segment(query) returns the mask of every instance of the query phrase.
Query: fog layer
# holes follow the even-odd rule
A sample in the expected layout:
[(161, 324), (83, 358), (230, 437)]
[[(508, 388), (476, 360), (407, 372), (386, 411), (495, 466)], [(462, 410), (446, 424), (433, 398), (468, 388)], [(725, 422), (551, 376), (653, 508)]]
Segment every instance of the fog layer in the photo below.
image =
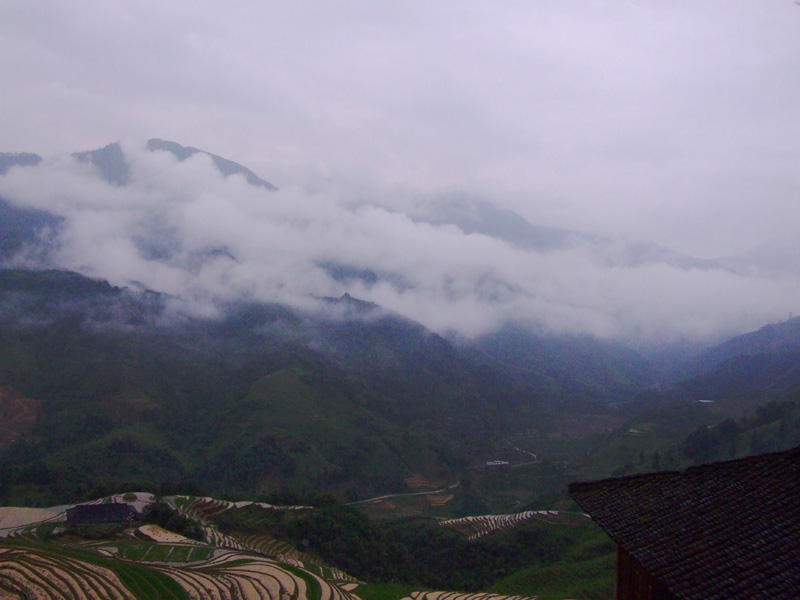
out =
[(0, 196), (16, 206), (42, 209), (63, 218), (60, 228), (43, 233), (51, 252), (44, 257), (29, 246), (9, 263), (18, 266), (63, 268), (106, 279), (117, 285), (136, 285), (182, 297), (199, 311), (221, 301), (244, 299), (308, 306), (317, 298), (351, 294), (416, 320), (438, 332), (476, 336), (512, 320), (551, 333), (584, 333), (607, 338), (647, 340), (708, 339), (748, 330), (787, 317), (799, 307), (800, 273), (792, 261), (779, 264), (757, 255), (702, 262), (655, 247), (572, 232), (551, 230), (564, 238), (557, 244), (522, 243), (520, 236), (532, 225), (507, 211), (502, 218), (517, 218), (521, 227), (512, 235), (488, 224), (492, 205), (462, 198), (458, 206), (479, 209), (470, 228), (459, 218), (448, 219), (440, 197), (355, 197), (283, 187), (275, 192), (249, 184), (243, 175), (224, 176), (208, 155), (198, 153), (180, 162), (170, 151), (148, 151), (144, 143), (130, 142), (121, 144), (131, 173), (127, 185), (110, 184), (93, 165), (69, 156), (46, 158), (37, 166), (12, 167), (0, 179)]

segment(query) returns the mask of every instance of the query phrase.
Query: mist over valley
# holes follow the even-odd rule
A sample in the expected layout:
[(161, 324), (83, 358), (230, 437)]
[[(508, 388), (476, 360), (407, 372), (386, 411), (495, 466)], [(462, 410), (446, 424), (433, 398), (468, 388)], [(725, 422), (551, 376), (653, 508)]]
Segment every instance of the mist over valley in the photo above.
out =
[(585, 335), (644, 347), (676, 342), (709, 343), (791, 315), (798, 295), (800, 276), (793, 261), (771, 259), (767, 251), (709, 259), (695, 258), (649, 242), (633, 241), (533, 224), (514, 212), (472, 195), (419, 198), (363, 198), (297, 189), (277, 189), (249, 169), (215, 155), (158, 139), (144, 144), (112, 144), (98, 150), (42, 159), (35, 155), (4, 154), (0, 185), (5, 221), (2, 255), (6, 266), (69, 269), (118, 284), (162, 292), (184, 301), (188, 311), (213, 312), (219, 303), (246, 300), (309, 307), (319, 298), (351, 295), (417, 321), (440, 334), (474, 339), (511, 324), (544, 335)]

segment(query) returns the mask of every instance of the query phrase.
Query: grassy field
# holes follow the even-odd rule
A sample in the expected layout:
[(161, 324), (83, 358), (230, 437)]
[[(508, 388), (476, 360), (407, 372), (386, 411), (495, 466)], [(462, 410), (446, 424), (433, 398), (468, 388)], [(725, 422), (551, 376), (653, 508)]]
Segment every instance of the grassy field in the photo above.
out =
[(359, 596), (362, 600), (401, 600), (409, 596), (414, 590), (413, 586), (397, 584), (363, 584), (354, 589), (354, 593)]
[(178, 563), (207, 560), (211, 555), (214, 548), (185, 545), (176, 545), (158, 544), (134, 541), (126, 541), (115, 546), (119, 557), (123, 559), (141, 562), (165, 562)]
[(543, 567), (535, 567), (516, 573), (492, 587), (492, 591), (499, 594), (512, 595), (528, 590), (540, 590), (536, 597), (540, 600), (562, 600), (566, 598), (579, 598), (583, 600), (608, 600), (614, 597), (614, 556), (602, 556), (579, 561), (565, 561)]

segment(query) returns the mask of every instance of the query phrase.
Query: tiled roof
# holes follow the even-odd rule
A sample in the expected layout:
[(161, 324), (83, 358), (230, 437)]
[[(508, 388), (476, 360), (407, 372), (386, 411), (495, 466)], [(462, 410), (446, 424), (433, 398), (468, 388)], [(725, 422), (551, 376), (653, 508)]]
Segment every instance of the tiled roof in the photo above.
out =
[(800, 451), (799, 447), (792, 450), (693, 467), (681, 472), (663, 472), (589, 482), (574, 483), (569, 486), (570, 496), (621, 546), (667, 587), (675, 599), (800, 599)]
[(73, 508), (67, 509), (66, 513), (68, 521), (73, 524), (122, 522), (130, 518), (135, 517), (138, 513), (132, 505), (124, 503), (102, 503), (98, 504), (89, 504), (77, 505)]

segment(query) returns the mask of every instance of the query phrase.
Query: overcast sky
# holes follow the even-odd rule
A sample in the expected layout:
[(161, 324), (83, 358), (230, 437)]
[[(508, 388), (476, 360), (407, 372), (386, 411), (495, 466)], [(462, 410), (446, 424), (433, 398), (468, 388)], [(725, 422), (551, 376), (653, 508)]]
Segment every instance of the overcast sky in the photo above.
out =
[[(531, 222), (656, 243), (704, 258), (741, 254), (764, 244), (797, 245), (800, 220), (800, 8), (793, 0), (660, 0), (457, 2), (228, 2), (148, 0), (3, 0), (0, 4), (0, 151), (31, 151), (46, 155), (98, 148), (111, 142), (163, 137), (239, 161), (279, 187), (340, 199), (419, 198), (466, 191), (516, 210)], [(653, 274), (624, 283), (604, 279), (601, 288), (621, 287), (591, 308), (618, 316), (598, 332), (614, 331), (619, 315), (638, 311), (633, 292), (648, 287), (648, 302), (665, 302), (665, 292), (685, 289), (691, 281)], [(732, 283), (723, 289), (748, 300), (730, 311), (749, 315), (751, 322), (789, 312), (798, 281)], [(698, 305), (719, 295), (719, 281), (691, 274), (697, 295), (673, 303)], [(586, 279), (577, 279), (564, 302), (573, 307), (587, 282), (604, 276), (586, 271)], [(458, 255), (458, 242), (428, 248)], [(395, 295), (394, 308), (421, 300)], [(676, 307), (658, 317), (667, 321), (680, 314)], [(537, 275), (564, 266), (543, 264)], [(399, 237), (408, 223), (389, 228)], [(552, 293), (551, 310), (562, 296)]]

